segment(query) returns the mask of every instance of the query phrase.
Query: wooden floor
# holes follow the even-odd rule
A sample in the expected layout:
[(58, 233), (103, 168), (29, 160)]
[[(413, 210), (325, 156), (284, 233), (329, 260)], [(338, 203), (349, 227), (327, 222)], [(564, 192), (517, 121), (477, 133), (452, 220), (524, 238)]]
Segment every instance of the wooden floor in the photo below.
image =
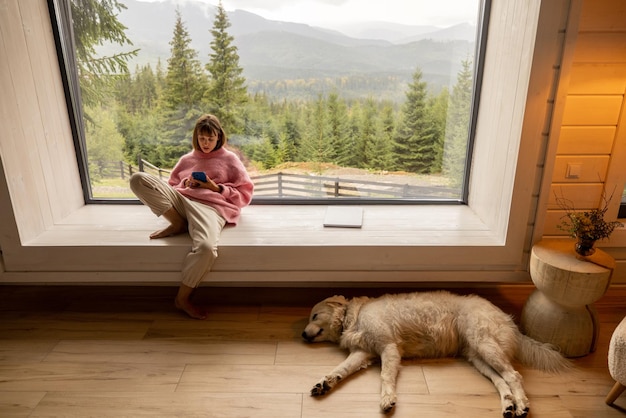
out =
[[(299, 338), (312, 304), (337, 292), (348, 296), (385, 293), (380, 289), (241, 289), (201, 288), (196, 296), (198, 301), (211, 303), (210, 318), (205, 321), (190, 320), (171, 307), (175, 287), (100, 287), (0, 286), (0, 417), (251, 417), (286, 418), (333, 417), (350, 418), (379, 417), (379, 367), (375, 365), (345, 381), (326, 397), (310, 398), (309, 389), (345, 356), (337, 346), (323, 344), (306, 344)], [(604, 404), (604, 399), (613, 384), (606, 366), (608, 344), (613, 329), (626, 314), (626, 290), (613, 289), (596, 304), (600, 314), (601, 332), (597, 351), (575, 361), (578, 371), (556, 376), (520, 367), (531, 403), (531, 417), (625, 417), (626, 393), (617, 400), (615, 409)], [(405, 361), (398, 380), (399, 400), (393, 417), (500, 417), (499, 399), (493, 386), (462, 359)], [(532, 287), (513, 287), (473, 289), (517, 317)]]

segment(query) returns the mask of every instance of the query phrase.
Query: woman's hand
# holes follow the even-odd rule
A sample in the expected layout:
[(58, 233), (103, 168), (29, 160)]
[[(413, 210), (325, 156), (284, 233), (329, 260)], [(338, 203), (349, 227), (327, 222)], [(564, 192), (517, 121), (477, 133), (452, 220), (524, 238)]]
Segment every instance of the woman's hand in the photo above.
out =
[(209, 179), (205, 182), (195, 179), (190, 176), (185, 181), (184, 186), (190, 188), (203, 188), (211, 190), (220, 193), (221, 189), (213, 180)]

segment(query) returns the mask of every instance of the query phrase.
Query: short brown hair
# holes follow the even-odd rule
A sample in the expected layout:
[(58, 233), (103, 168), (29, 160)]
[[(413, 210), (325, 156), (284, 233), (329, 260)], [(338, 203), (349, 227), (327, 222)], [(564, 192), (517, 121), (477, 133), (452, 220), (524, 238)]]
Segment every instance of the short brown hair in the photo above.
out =
[(199, 150), (201, 149), (198, 142), (198, 134), (203, 133), (210, 135), (216, 134), (218, 137), (217, 143), (213, 151), (220, 149), (227, 141), (227, 136), (219, 120), (215, 115), (209, 114), (204, 114), (196, 122), (193, 133), (193, 141), (192, 141), (194, 150)]

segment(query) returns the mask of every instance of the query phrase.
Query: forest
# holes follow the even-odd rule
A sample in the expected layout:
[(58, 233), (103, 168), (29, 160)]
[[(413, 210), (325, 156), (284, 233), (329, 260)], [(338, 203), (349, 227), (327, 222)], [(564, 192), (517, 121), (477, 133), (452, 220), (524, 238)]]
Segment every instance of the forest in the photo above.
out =
[[(473, 65), (470, 59), (463, 62), (453, 87), (434, 89), (423, 80), (421, 70), (416, 67), (401, 103), (380, 96), (345, 97), (339, 87), (321, 89), (314, 100), (285, 95), (281, 100), (262, 92), (249, 93), (232, 36), (228, 34), (229, 19), (220, 2), (212, 28), (206, 33), (212, 52), (206, 65), (201, 64), (183, 20), (178, 12), (170, 43), (171, 53), (167, 62), (136, 67), (131, 73), (126, 62), (137, 53), (115, 16), (124, 5), (116, 0), (72, 0), (77, 62), (84, 120), (90, 179), (97, 182), (111, 161), (124, 161), (134, 165), (140, 157), (159, 167), (171, 168), (181, 155), (191, 150), (191, 132), (196, 119), (203, 113), (213, 113), (220, 118), (229, 137), (229, 147), (237, 151), (247, 165), (261, 171), (296, 162), (314, 162), (381, 172), (399, 172), (413, 174), (435, 174), (445, 177), (453, 187), (462, 184), (465, 168), (473, 89)], [(328, 80), (301, 79), (280, 81), (273, 88), (289, 90), (290, 85), (327, 86)], [(104, 40), (120, 45), (120, 52), (108, 57), (97, 56), (95, 46)], [(376, 83), (378, 81), (348, 78), (330, 83), (336, 86), (350, 82)]]

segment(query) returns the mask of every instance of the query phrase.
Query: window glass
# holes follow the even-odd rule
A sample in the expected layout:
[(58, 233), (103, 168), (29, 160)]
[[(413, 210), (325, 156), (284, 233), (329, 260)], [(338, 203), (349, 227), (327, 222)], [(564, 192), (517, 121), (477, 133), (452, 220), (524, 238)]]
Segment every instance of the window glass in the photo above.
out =
[(138, 170), (150, 171), (165, 178), (180, 156), (191, 150), (191, 128), (202, 113), (217, 114), (229, 135), (229, 147), (239, 153), (255, 182), (254, 203), (323, 202), (464, 202), (473, 123), (480, 83), (480, 64), (488, 2), (477, 0), (404, 1), (392, 0), (382, 3), (351, 0), (336, 3), (320, 0), (251, 1), (101, 0), (50, 0), (58, 7), (68, 9), (66, 25), (58, 25), (64, 42), (72, 41), (64, 51), (64, 65), (69, 67), (69, 84), (74, 84), (74, 101), (87, 201), (134, 198), (128, 187), (128, 176)]

